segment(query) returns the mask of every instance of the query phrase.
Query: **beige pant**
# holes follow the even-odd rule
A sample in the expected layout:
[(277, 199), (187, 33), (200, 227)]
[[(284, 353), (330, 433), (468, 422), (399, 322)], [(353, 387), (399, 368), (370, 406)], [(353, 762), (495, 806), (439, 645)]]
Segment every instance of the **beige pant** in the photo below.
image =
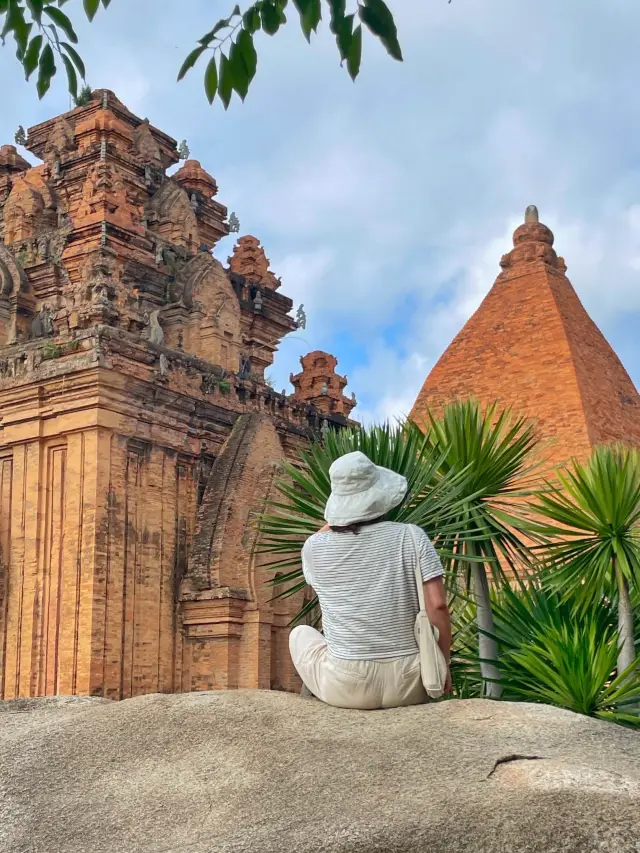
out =
[(297, 626), (291, 631), (289, 643), (293, 663), (305, 686), (320, 700), (335, 707), (368, 710), (421, 704), (429, 700), (421, 681), (419, 657), (415, 655), (387, 660), (347, 660), (336, 658), (329, 654), (324, 637), (311, 626)]

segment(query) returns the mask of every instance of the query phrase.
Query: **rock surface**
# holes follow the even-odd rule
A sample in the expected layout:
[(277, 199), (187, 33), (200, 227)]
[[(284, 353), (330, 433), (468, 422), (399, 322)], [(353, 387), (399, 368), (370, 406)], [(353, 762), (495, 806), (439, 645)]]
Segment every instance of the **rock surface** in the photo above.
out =
[(250, 691), (145, 696), (119, 703), (67, 699), (0, 703), (0, 726), (0, 850), (5, 853), (271, 853), (596, 853), (638, 853), (640, 849), (640, 734), (547, 707), (479, 701), (455, 701), (408, 709), (373, 712), (341, 711), (284, 693)]

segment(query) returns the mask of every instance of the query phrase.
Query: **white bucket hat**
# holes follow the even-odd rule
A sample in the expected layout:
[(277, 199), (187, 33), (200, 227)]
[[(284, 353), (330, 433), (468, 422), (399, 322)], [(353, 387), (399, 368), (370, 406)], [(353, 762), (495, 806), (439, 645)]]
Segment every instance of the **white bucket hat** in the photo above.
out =
[(357, 451), (345, 455), (334, 461), (329, 470), (332, 490), (325, 509), (325, 519), (330, 526), (345, 527), (361, 522), (370, 521), (382, 516), (401, 503), (406, 494), (408, 486), (406, 478), (390, 470), (375, 465), (364, 453)]

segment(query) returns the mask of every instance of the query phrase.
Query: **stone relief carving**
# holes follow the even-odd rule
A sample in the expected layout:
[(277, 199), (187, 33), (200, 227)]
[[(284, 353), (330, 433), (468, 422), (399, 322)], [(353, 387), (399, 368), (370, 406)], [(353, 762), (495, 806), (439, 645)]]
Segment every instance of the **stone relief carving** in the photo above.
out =
[(8, 296), (21, 290), (26, 291), (29, 289), (27, 277), (21, 266), (17, 263), (12, 254), (5, 246), (0, 245), (0, 295), (4, 296)]
[(157, 309), (150, 313), (145, 312), (144, 316), (144, 320), (149, 329), (147, 339), (152, 343), (158, 345), (163, 345), (164, 341), (164, 333), (158, 319), (161, 309)]
[(35, 338), (50, 337), (54, 334), (53, 315), (48, 304), (44, 304), (31, 322), (31, 338)]

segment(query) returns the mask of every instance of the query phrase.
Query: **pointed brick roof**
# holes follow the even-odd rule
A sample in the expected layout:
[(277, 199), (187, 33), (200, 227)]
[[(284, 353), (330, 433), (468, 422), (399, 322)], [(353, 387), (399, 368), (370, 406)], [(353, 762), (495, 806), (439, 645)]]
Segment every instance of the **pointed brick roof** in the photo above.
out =
[(544, 454), (549, 464), (558, 465), (575, 456), (583, 459), (595, 444), (620, 440), (640, 446), (640, 396), (615, 352), (587, 313), (565, 273), (566, 265), (553, 249), (554, 234), (538, 220), (536, 207), (530, 207), (513, 237), (514, 249), (501, 259), (502, 271), (480, 306), (451, 343), (425, 381), (410, 416), (421, 423), (429, 406), (437, 409), (446, 402), (471, 396), (488, 405), (495, 400), (536, 421), (540, 438), (553, 440)]

